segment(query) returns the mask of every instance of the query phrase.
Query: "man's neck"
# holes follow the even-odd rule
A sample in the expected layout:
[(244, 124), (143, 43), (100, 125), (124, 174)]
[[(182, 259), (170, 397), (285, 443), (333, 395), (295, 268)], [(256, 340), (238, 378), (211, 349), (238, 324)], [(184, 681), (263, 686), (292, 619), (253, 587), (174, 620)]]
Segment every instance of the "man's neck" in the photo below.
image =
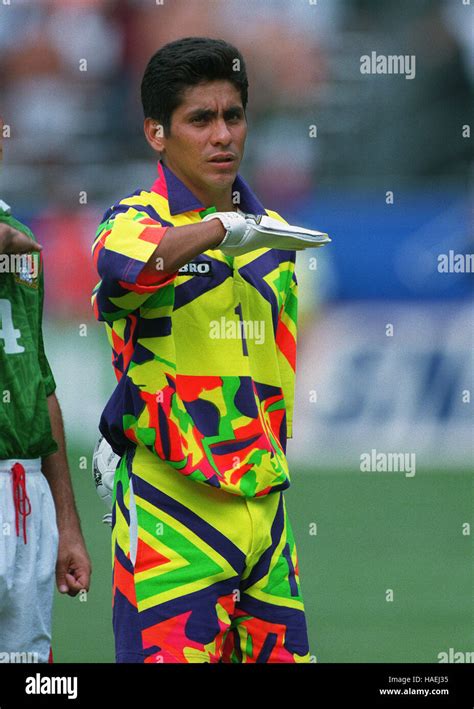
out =
[(217, 211), (221, 212), (230, 211), (236, 211), (236, 206), (232, 200), (232, 187), (226, 190), (217, 192), (213, 194), (207, 192), (203, 192), (197, 187), (189, 182), (186, 177), (170, 165), (168, 165), (162, 160), (163, 164), (167, 166), (195, 196), (199, 199), (206, 209), (211, 207), (215, 207)]
[(201, 202), (205, 208), (215, 207), (217, 211), (222, 212), (231, 211), (235, 211), (236, 207), (232, 200), (232, 188), (230, 188), (224, 192), (218, 192), (213, 194), (208, 192), (201, 192), (197, 187), (186, 185)]
[(210, 202), (210, 206), (215, 206), (217, 211), (220, 212), (236, 211), (236, 205), (232, 201), (231, 195), (224, 198), (217, 198), (213, 201)]

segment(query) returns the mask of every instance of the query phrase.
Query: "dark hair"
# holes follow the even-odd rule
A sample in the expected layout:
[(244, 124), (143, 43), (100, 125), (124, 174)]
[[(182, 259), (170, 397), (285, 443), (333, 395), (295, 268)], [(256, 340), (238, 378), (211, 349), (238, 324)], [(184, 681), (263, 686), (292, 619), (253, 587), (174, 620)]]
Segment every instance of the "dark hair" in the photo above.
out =
[(240, 92), (243, 107), (245, 112), (248, 99), (248, 81), (245, 63), (240, 51), (223, 40), (203, 37), (187, 37), (166, 44), (152, 56), (146, 68), (141, 85), (141, 97), (145, 118), (149, 117), (158, 121), (163, 126), (165, 135), (169, 134), (173, 111), (181, 105), (183, 92), (187, 87), (196, 85), (206, 81), (229, 80)]

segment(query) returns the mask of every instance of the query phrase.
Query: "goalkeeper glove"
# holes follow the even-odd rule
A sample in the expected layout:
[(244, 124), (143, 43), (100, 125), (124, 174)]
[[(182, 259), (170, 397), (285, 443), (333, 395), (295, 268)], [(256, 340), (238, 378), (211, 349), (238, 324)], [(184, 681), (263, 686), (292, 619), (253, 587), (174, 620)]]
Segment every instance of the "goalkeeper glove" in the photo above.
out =
[[(121, 457), (116, 455), (104, 437), (100, 435), (95, 447), (93, 458), (92, 473), (97, 493), (100, 498), (111, 511), (113, 504), (113, 496), (115, 472)], [(109, 512), (103, 516), (102, 520), (104, 524), (112, 525), (112, 514)]]
[(328, 234), (287, 224), (271, 217), (251, 214), (243, 215), (236, 212), (214, 212), (204, 216), (203, 221), (208, 221), (215, 218), (219, 219), (227, 231), (223, 241), (216, 248), (221, 250), (226, 255), (235, 256), (243, 254), (253, 250), (264, 248), (270, 249), (299, 250), (323, 246), (331, 241)]

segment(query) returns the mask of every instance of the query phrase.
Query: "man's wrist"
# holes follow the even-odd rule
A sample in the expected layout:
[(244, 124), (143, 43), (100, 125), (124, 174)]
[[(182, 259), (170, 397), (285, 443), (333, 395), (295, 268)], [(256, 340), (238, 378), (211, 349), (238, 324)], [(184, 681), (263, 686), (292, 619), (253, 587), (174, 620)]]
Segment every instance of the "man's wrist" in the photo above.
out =
[(226, 234), (226, 230), (219, 218), (214, 218), (202, 223), (206, 229), (206, 233), (209, 237), (209, 249), (216, 248), (221, 244)]
[(213, 246), (213, 248), (221, 248), (225, 253), (224, 249), (233, 248), (237, 245), (241, 244), (244, 239), (247, 235), (248, 229), (248, 224), (246, 219), (242, 214), (234, 211), (228, 212), (218, 212), (214, 214), (209, 214), (204, 217), (203, 221), (207, 221), (211, 223), (218, 220), (221, 224), (225, 233), (223, 239)]
[(77, 510), (73, 502), (71, 504), (62, 508), (56, 507), (56, 517), (58, 530), (63, 533), (74, 536), (78, 535), (82, 537), (82, 532), (80, 520)]

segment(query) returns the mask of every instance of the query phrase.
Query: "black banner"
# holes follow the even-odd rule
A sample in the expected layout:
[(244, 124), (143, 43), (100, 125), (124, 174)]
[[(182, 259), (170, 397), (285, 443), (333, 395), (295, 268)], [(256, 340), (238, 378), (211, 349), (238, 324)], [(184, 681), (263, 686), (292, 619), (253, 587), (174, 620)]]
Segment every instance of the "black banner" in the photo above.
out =
[(21, 707), (90, 707), (94, 705), (121, 708), (130, 705), (137, 709), (140, 704), (158, 706), (174, 701), (210, 701), (224, 705), (232, 701), (252, 705), (260, 696), (267, 706), (272, 700), (284, 705), (290, 700), (293, 705), (310, 702), (315, 707), (351, 706), (357, 702), (364, 707), (455, 707), (459, 709), (472, 709), (474, 702), (473, 681), (474, 672), (472, 664), (372, 664), (238, 665), (170, 664), (157, 666), (125, 664), (54, 664), (50, 665), (26, 664), (0, 665), (0, 709), (17, 709)]

